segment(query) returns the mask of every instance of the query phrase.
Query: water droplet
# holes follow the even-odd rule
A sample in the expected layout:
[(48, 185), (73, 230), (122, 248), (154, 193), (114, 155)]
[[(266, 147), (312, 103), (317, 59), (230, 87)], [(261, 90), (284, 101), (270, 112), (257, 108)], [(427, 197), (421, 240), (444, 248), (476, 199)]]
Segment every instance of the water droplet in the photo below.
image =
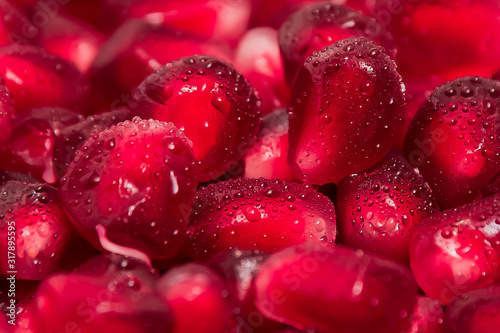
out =
[(252, 206), (248, 207), (243, 208), (243, 212), (246, 217), (249, 221), (255, 222), (260, 220), (261, 218), (261, 212), (256, 208)]

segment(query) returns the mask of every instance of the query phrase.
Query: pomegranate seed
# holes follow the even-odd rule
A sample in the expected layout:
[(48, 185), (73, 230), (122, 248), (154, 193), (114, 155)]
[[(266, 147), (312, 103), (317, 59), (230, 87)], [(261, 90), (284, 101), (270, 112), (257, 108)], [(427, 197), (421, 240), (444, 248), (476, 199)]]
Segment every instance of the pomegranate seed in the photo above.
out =
[(348, 38), (327, 47), (311, 56), (302, 67), (292, 91), (292, 112), (290, 116), (290, 147), (288, 157), (289, 163), (296, 176), (314, 184), (337, 183), (346, 176), (369, 168), (381, 160), (393, 145), (394, 137), (398, 135), (404, 123), (406, 113), (404, 95), (404, 88), (394, 62), (385, 54), (383, 48), (364, 38)]
[(186, 135), (193, 143), (193, 151), (200, 165), (200, 181), (208, 181), (221, 175), (230, 168), (231, 164), (241, 159), (248, 146), (253, 143), (260, 124), (259, 101), (248, 81), (228, 63), (221, 59), (211, 56), (198, 55), (179, 59), (162, 67), (142, 82), (135, 93), (132, 114), (144, 118), (150, 118), (173, 122), (176, 126), (184, 131)]
[(307, 185), (283, 182), (278, 180), (250, 179), (245, 178), (226, 181), (200, 188), (197, 194), (190, 219), (188, 237), (185, 249), (186, 253), (197, 260), (205, 260), (216, 254), (235, 248), (243, 250), (259, 250), (269, 252), (274, 252), (286, 247), (306, 241), (316, 242), (326, 246), (333, 246), (336, 236), (336, 223), (334, 207), (330, 200)]

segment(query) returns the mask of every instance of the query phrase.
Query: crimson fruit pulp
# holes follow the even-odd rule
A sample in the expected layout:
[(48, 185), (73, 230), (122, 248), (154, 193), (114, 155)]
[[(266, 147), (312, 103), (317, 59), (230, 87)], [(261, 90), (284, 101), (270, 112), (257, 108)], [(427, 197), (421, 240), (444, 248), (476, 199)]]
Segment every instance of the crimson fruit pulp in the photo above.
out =
[(336, 219), (334, 206), (327, 198), (307, 185), (284, 182), (277, 180), (253, 179), (244, 178), (226, 181), (200, 188), (196, 195), (193, 206), (193, 211), (190, 218), (188, 235), (185, 250), (191, 257), (202, 260), (207, 259), (216, 254), (236, 248), (243, 250), (258, 250), (270, 252), (275, 252), (289, 246), (309, 241), (321, 244), (325, 246), (334, 246), (336, 235)]
[(337, 183), (347, 175), (361, 171), (372, 166), (381, 160), (391, 148), (404, 123), (406, 112), (405, 108), (404, 87), (395, 65), (383, 49), (365, 38), (355, 38), (351, 37), (331, 45), (315, 53), (307, 59), (300, 70), (292, 91), (290, 120), (288, 161), (292, 170), (299, 179), (316, 184)]
[(101, 248), (102, 237), (98, 237), (97, 226), (102, 226), (106, 232), (106, 236), (112, 243), (136, 249), (143, 252), (152, 259), (168, 258), (176, 254), (184, 241), (190, 207), (197, 183), (193, 157), (188, 140), (173, 124), (151, 120), (142, 120), (137, 117), (132, 121), (123, 122), (92, 135), (79, 150), (61, 182), (60, 191), (63, 204), (77, 230), (96, 247)]

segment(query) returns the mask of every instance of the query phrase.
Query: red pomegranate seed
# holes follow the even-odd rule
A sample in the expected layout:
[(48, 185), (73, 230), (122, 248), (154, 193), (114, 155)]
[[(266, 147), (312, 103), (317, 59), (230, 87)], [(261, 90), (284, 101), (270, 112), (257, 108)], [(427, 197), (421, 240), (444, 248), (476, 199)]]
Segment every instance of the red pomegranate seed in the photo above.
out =
[[(228, 291), (222, 278), (206, 266), (194, 263), (191, 263), (172, 268), (160, 278), (157, 285), (157, 289), (159, 294), (167, 304), (172, 312), (174, 319), (174, 333), (196, 332), (201, 333), (224, 332), (233, 332), (235, 325), (232, 316), (232, 305), (229, 299)], [(204, 314), (199, 318), (193, 320), (193, 313), (200, 314)]]
[(102, 255), (91, 260), (71, 274), (56, 274), (44, 281), (37, 290), (34, 302), (33, 315), (34, 332), (40, 333), (59, 332), (78, 329), (82, 333), (102, 333), (112, 331), (130, 333), (152, 332), (157, 333), (171, 332), (172, 322), (171, 314), (164, 302), (155, 294), (155, 284), (158, 278), (145, 264), (135, 259), (114, 255)]
[(184, 131), (186, 135), (193, 143), (194, 154), (200, 165), (200, 181), (208, 181), (221, 175), (235, 163), (240, 160), (250, 144), (254, 142), (260, 123), (259, 101), (248, 81), (227, 62), (212, 56), (198, 55), (179, 59), (164, 66), (142, 82), (135, 93), (132, 114), (146, 119), (150, 118), (171, 122)]
[(408, 246), (411, 233), (421, 220), (439, 209), (428, 185), (419, 173), (414, 169), (401, 157), (395, 157), (381, 163), (369, 170), (346, 178), (339, 183), (337, 195), (337, 210), (339, 225), (339, 236), (345, 244), (392, 258), (392, 259), (406, 261), (408, 257)]
[(236, 248), (243, 250), (259, 250), (269, 252), (275, 252), (289, 246), (309, 241), (319, 243), (325, 246), (333, 247), (336, 236), (336, 223), (334, 207), (330, 200), (308, 185), (284, 182), (277, 180), (253, 179), (244, 178), (226, 181), (200, 188), (196, 196), (189, 224), (189, 230), (185, 250), (188, 255), (199, 260), (205, 260), (216, 254)]
[(419, 296), (417, 299), (417, 303), (413, 314), (411, 317), (412, 323), (411, 327), (408, 333), (443, 333), (443, 309), (438, 301), (427, 297)]
[(163, 259), (171, 257), (179, 251), (184, 239), (187, 226), (187, 219), (197, 183), (193, 167), (194, 161), (188, 141), (181, 132), (170, 123), (134, 118), (133, 122), (127, 121), (92, 135), (79, 150), (61, 182), (60, 192), (63, 205), (80, 234), (97, 248), (111, 250), (116, 247), (126, 247), (143, 252), (151, 259)]
[(16, 44), (0, 48), (0, 73), (4, 78), (7, 86), (13, 97), (14, 107), (17, 114), (39, 107), (49, 106), (53, 107), (74, 108), (84, 109), (88, 87), (85, 79), (75, 66), (59, 58), (46, 53), (43, 49), (31, 46)]
[(416, 280), (427, 296), (438, 300), (445, 305), (461, 294), (491, 284), (499, 278), (500, 253), (500, 226), (497, 222), (500, 206), (500, 194), (491, 197), (433, 215), (423, 221), (412, 234), (410, 244), (410, 262)]
[(254, 178), (279, 179), (285, 181), (293, 181), (297, 180), (290, 169), (287, 162), (288, 142), (288, 132), (289, 126), (288, 113), (285, 108), (274, 112), (264, 117), (261, 128), (257, 136), (257, 141), (254, 145), (245, 155), (245, 172), (244, 177), (249, 178)]
[(12, 96), (9, 91), (2, 76), (0, 74), (0, 144), (7, 142), (11, 134), (12, 130), (14, 115)]
[(367, 169), (381, 160), (391, 148), (404, 123), (406, 114), (404, 94), (404, 88), (394, 62), (384, 52), (383, 48), (364, 38), (348, 38), (327, 47), (311, 56), (302, 67), (292, 91), (292, 112), (290, 116), (290, 147), (288, 157), (289, 163), (296, 176), (314, 184), (337, 183), (347, 175)]
[(487, 187), (489, 183), (500, 170), (500, 141), (496, 133), (499, 125), (498, 110), (500, 106), (500, 82), (478, 77), (459, 78), (436, 89), (418, 111), (409, 130), (405, 145), (405, 154), (411, 164), (417, 167), (432, 189), (437, 200), (445, 208), (460, 206), (480, 197), (480, 192)]
[[(391, 43), (391, 36), (375, 20), (345, 6), (334, 4), (330, 1), (321, 1), (303, 6), (301, 9), (290, 15), (280, 28), (279, 43), (284, 62), (285, 76), (289, 84), (292, 85), (297, 75), (305, 60), (312, 56), (314, 52), (318, 51), (345, 38), (352, 37), (366, 37), (388, 47)], [(390, 55), (394, 53), (392, 49), (388, 48), (386, 52)]]
[(472, 291), (462, 295), (448, 306), (445, 313), (444, 322), (445, 332), (468, 333), (472, 333), (495, 332), (499, 326), (500, 322), (500, 286), (496, 285), (485, 288)]
[(57, 191), (50, 186), (39, 184), (28, 184), (15, 181), (8, 181), (0, 189), (0, 215), (1, 219), (0, 234), (3, 240), (0, 244), (0, 250), (5, 259), (0, 261), (0, 274), (9, 275), (14, 271), (17, 279), (41, 280), (47, 275), (57, 269), (62, 255), (66, 250), (71, 237), (71, 230), (70, 224), (58, 200)]
[(308, 243), (285, 249), (273, 255), (261, 266), (256, 278), (257, 306), (269, 318), (303, 329), (312, 328), (322, 332), (350, 333), (373, 332), (407, 332), (410, 326), (410, 317), (416, 302), (417, 288), (410, 271), (405, 266), (365, 254), (360, 250), (338, 247), (331, 249)]

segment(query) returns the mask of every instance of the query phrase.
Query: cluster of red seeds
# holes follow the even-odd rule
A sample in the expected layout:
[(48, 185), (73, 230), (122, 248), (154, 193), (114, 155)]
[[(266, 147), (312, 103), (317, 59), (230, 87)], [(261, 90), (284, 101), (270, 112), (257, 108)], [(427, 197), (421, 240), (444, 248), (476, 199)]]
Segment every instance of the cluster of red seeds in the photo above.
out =
[(396, 333), (498, 332), (500, 320), (500, 86), (500, 3), (496, 0), (70, 0), (0, 0), (0, 277), (0, 333), (108, 332), (143, 333), (289, 333), (298, 332), (343, 333), (385, 332)]

